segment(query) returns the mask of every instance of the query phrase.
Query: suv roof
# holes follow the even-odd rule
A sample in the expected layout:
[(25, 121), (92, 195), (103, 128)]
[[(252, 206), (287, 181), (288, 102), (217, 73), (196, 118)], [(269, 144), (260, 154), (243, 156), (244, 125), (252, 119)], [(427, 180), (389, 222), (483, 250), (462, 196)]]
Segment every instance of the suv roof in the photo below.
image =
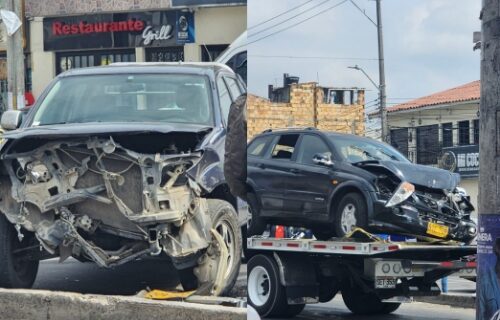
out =
[(151, 73), (166, 73), (173, 72), (171, 73), (182, 71), (182, 73), (203, 74), (210, 70), (214, 72), (224, 71), (233, 73), (232, 69), (225, 65), (220, 63), (208, 62), (130, 62), (132, 63), (124, 62), (114, 63), (106, 66), (102, 66), (83, 68), (78, 68), (69, 70), (59, 75), (59, 77), (82, 75), (114, 74), (131, 73), (142, 73), (146, 72)]
[(345, 133), (330, 131), (326, 131), (313, 127), (291, 127), (287, 128), (283, 128), (267, 129), (253, 138), (264, 135), (276, 135), (284, 133), (294, 133), (298, 134), (314, 132), (321, 134), (335, 137), (336, 136), (348, 136), (357, 138), (361, 140), (366, 140), (373, 141), (373, 139), (366, 137), (353, 134)]

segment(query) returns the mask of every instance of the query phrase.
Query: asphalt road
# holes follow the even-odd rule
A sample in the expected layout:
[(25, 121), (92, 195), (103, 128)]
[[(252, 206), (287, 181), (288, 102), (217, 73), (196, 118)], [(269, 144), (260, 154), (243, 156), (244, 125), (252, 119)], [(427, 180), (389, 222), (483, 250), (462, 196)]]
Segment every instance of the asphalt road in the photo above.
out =
[(334, 320), (338, 319), (361, 320), (369, 319), (374, 320), (451, 320), (475, 320), (475, 309), (454, 308), (447, 306), (422, 303), (412, 303), (402, 305), (397, 311), (390, 315), (374, 316), (356, 316), (350, 313), (344, 305), (340, 295), (332, 301), (328, 303), (312, 305), (306, 306), (305, 310), (298, 316), (293, 319), (302, 320), (318, 320), (323, 319)]

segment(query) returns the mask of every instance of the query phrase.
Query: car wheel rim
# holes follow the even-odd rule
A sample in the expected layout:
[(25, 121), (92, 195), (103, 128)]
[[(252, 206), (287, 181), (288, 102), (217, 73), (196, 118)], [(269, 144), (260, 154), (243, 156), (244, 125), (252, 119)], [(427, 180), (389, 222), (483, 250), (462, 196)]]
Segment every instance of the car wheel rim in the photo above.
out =
[(342, 212), (341, 219), (341, 225), (342, 231), (346, 234), (350, 232), (355, 228), (356, 224), (357, 223), (355, 214), (356, 212), (356, 208), (354, 204), (348, 203), (344, 208)]
[(235, 257), (236, 245), (235, 240), (234, 231), (230, 224), (225, 220), (220, 220), (217, 224), (215, 229), (221, 236), (225, 244), (228, 251), (228, 259), (227, 263), (228, 267), (225, 274), (225, 278), (229, 277), (231, 272)]
[(248, 294), (251, 301), (254, 305), (259, 307), (264, 305), (268, 301), (270, 294), (270, 282), (269, 275), (265, 268), (261, 266), (257, 266), (253, 268), (249, 275), (248, 282)]
[(247, 212), (247, 230), (249, 230), (252, 222), (253, 211), (250, 205), (248, 205)]

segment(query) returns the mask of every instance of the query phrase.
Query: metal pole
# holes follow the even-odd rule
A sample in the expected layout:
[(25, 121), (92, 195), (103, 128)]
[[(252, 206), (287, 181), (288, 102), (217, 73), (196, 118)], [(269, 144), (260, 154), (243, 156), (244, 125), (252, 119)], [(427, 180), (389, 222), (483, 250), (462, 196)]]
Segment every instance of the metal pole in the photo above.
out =
[[(15, 109), (14, 102), (14, 92), (16, 92), (15, 88), (16, 84), (16, 57), (15, 50), (14, 41), (13, 37), (6, 34), (7, 54), (7, 92), (8, 90), (7, 97), (7, 105), (9, 110)], [(5, 9), (13, 12), (13, 4), (12, 0), (5, 0)]]
[(386, 107), (386, 94), (385, 71), (384, 60), (383, 37), (382, 25), (381, 8), (381, 0), (376, 0), (377, 18), (378, 43), (379, 65), (379, 80), (380, 102), (381, 126), (382, 141), (390, 143), (390, 136), (388, 133), (387, 112)]
[[(23, 109), (25, 106), (25, 63), (24, 59), (23, 38), (23, 25), (13, 35), (15, 51), (16, 61), (16, 90), (15, 92), (17, 96), (16, 101), (16, 105), (17, 109)], [(14, 11), (24, 25), (23, 9), (22, 11), (23, 0), (13, 0), (14, 7)]]

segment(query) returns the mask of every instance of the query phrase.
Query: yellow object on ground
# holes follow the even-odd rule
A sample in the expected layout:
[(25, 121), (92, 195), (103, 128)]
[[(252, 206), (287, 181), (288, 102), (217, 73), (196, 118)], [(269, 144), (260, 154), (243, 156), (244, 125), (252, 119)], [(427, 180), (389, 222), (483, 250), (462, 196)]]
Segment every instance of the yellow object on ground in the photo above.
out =
[(176, 291), (170, 291), (156, 290), (156, 289), (150, 291), (146, 293), (145, 298), (155, 300), (180, 300), (185, 299), (192, 295), (195, 291), (188, 291), (184, 292)]

